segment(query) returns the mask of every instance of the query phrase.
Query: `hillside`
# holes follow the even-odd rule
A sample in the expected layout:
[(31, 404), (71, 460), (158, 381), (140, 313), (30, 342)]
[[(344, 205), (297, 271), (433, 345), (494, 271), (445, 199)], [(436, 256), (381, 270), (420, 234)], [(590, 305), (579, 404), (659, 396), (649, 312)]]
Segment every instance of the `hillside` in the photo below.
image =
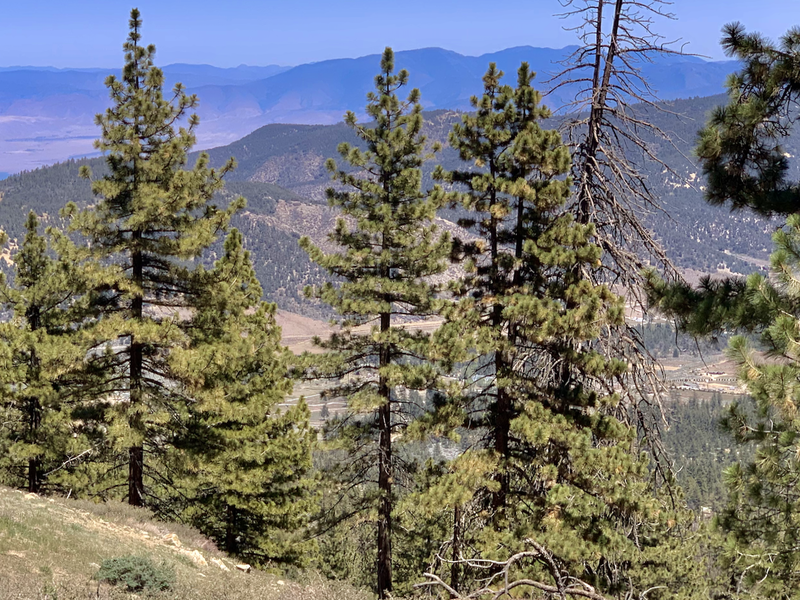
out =
[[(200, 146), (206, 148), (227, 144), (268, 123), (332, 124), (339, 122), (345, 110), (360, 110), (366, 92), (370, 90), (379, 58), (377, 54), (355, 58), (334, 59), (289, 68), (276, 66), (223, 69), (205, 65), (169, 64), (163, 68), (167, 87), (179, 81), (200, 98), (198, 113), (203, 123), (198, 139)], [(106, 69), (36, 69), (21, 67), (0, 69), (0, 145), (5, 150), (0, 155), (0, 172), (15, 172), (94, 153), (92, 142), (95, 136), (94, 116), (105, 109), (109, 100), (103, 81), (110, 72)], [(410, 83), (422, 90), (422, 102), (426, 109), (469, 109), (469, 97), (480, 87), (482, 76), (491, 60), (507, 72), (514, 72), (522, 60), (528, 61), (544, 83), (575, 48), (570, 46), (558, 49), (521, 46), (478, 56), (467, 56), (440, 48), (428, 48), (397, 52), (397, 66), (411, 71)], [(654, 56), (652, 61), (640, 64), (643, 74), (662, 98), (669, 99), (716, 94), (722, 91), (725, 78), (735, 67), (731, 62), (708, 62), (695, 57)], [(566, 86), (548, 101), (557, 108), (574, 98), (574, 89)]]
[[(244, 233), (248, 248), (252, 253), (256, 272), (264, 288), (267, 299), (277, 302), (282, 309), (319, 318), (328, 315), (319, 306), (306, 300), (302, 293), (303, 285), (322, 282), (322, 274), (308, 259), (297, 243), (301, 232), (308, 229), (302, 221), (290, 220), (285, 211), (290, 206), (294, 215), (315, 212), (326, 217), (318, 226), (319, 238), (324, 238), (324, 233), (333, 222), (333, 216), (326, 208), (291, 191), (269, 183), (241, 181), (230, 181), (216, 200), (224, 206), (240, 194), (248, 199), (247, 209), (235, 217), (232, 224)], [(10, 247), (14, 248), (22, 236), (25, 215), (32, 209), (41, 216), (43, 226), (61, 227), (65, 225), (58, 215), (60, 209), (71, 200), (83, 206), (93, 201), (89, 182), (77, 176), (79, 166), (89, 164), (98, 178), (105, 172), (102, 162), (95, 159), (67, 162), (10, 177), (0, 182), (0, 224), (11, 240)], [(208, 260), (213, 261), (222, 247), (218, 242)], [(3, 262), (0, 267), (9, 265)]]
[(171, 590), (157, 595), (164, 600), (328, 600), (366, 600), (371, 596), (353, 588), (311, 575), (305, 576), (302, 584), (280, 576), (258, 571), (229, 558), (193, 529), (172, 523), (167, 524), (154, 520), (148, 511), (117, 503), (94, 504), (89, 502), (48, 498), (0, 487), (0, 600), (60, 600), (130, 598), (135, 596), (93, 579), (103, 561), (128, 555), (144, 556), (173, 568), (177, 579)]
[[(233, 155), (238, 161), (237, 169), (229, 174), (226, 189), (218, 201), (224, 205), (237, 194), (247, 197), (249, 207), (233, 221), (244, 234), (267, 298), (276, 302), (285, 310), (321, 319), (328, 315), (323, 308), (304, 299), (302, 286), (322, 281), (322, 273), (310, 263), (296, 243), (301, 235), (308, 235), (322, 245), (336, 218), (325, 202), (325, 190), (331, 183), (324, 165), (326, 158), (337, 156), (336, 147), (341, 141), (358, 142), (350, 130), (341, 123), (333, 125), (267, 125), (231, 144), (209, 150), (212, 164), (218, 166)], [(665, 172), (661, 166), (630, 155), (648, 175), (650, 187), (660, 200), (664, 212), (650, 212), (644, 218), (679, 268), (699, 272), (748, 273), (766, 266), (771, 246), (770, 234), (781, 223), (762, 219), (746, 213), (730, 213), (726, 208), (709, 206), (702, 198), (703, 183), (699, 177), (699, 169), (691, 158), (696, 132), (714, 106), (724, 101), (724, 95), (666, 102), (663, 111), (639, 107), (640, 114), (670, 134), (675, 146), (652, 139), (660, 156), (679, 176)], [(92, 201), (88, 182), (77, 178), (79, 164), (90, 163), (97, 177), (103, 173), (102, 161), (94, 159), (86, 161), (70, 161), (9, 177), (0, 183), (0, 222), (13, 240), (21, 236), (24, 215), (32, 208), (50, 225), (59, 225), (58, 210), (69, 200), (84, 204)], [(430, 140), (445, 143), (445, 149), (437, 158), (447, 169), (458, 165), (456, 153), (446, 145), (451, 125), (461, 117), (457, 111), (425, 112), (425, 128)], [(796, 134), (786, 140), (785, 151), (790, 157), (800, 155), (800, 135)], [(452, 229), (459, 211), (443, 211), (441, 226)], [(432, 164), (427, 167), (425, 184), (429, 186)], [(545, 127), (559, 127), (559, 119), (552, 119)]]
[[(706, 272), (727, 271), (746, 273), (764, 266), (771, 247), (770, 235), (780, 223), (761, 219), (745, 213), (730, 213), (726, 208), (709, 206), (702, 198), (703, 183), (700, 179), (700, 169), (692, 158), (695, 136), (713, 107), (726, 101), (724, 95), (663, 102), (664, 111), (638, 106), (639, 117), (650, 120), (669, 135), (674, 146), (661, 140), (651, 139), (659, 157), (675, 171), (676, 176), (664, 171), (663, 167), (632, 152), (631, 157), (648, 176), (648, 183), (665, 212), (651, 212), (643, 217), (679, 267)], [(232, 178), (274, 183), (320, 202), (329, 183), (329, 177), (324, 168), (324, 158), (336, 155), (335, 148), (339, 141), (355, 142), (351, 132), (342, 124), (328, 126), (273, 125), (264, 127), (228, 146), (211, 150), (212, 163), (219, 164), (230, 154), (240, 159), (240, 167)], [(461, 117), (454, 111), (426, 112), (426, 132), (431, 140), (443, 142), (446, 148), (436, 159), (448, 169), (458, 165), (457, 154), (445, 144), (452, 124)], [(800, 135), (796, 134), (786, 140), (785, 152), (792, 157), (800, 154)], [(562, 124), (557, 117), (544, 124), (556, 129)], [(442, 214), (454, 220), (458, 214), (451, 211)]]

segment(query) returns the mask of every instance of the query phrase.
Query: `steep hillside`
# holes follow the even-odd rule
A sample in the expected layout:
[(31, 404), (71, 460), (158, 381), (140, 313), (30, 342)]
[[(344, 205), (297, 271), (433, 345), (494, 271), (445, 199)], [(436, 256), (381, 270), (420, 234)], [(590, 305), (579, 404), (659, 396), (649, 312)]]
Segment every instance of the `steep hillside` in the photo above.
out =
[(93, 504), (88, 502), (46, 498), (0, 487), (0, 599), (5, 600), (61, 600), (131, 598), (138, 597), (93, 578), (105, 560), (132, 555), (146, 557), (174, 572), (175, 581), (171, 589), (157, 595), (164, 600), (333, 600), (368, 600), (370, 594), (308, 574), (303, 584), (255, 570), (217, 550), (212, 543), (190, 528), (156, 521), (148, 511), (117, 503)]
[[(664, 102), (661, 111), (645, 106), (636, 107), (640, 116), (653, 122), (671, 137), (672, 144), (656, 139), (650, 139), (659, 157), (673, 170), (674, 174), (631, 149), (630, 156), (647, 175), (650, 188), (660, 200), (663, 212), (642, 208), (645, 219), (679, 267), (707, 272), (724, 271), (746, 273), (764, 266), (771, 248), (770, 234), (781, 222), (764, 220), (747, 213), (730, 213), (726, 208), (709, 206), (702, 198), (703, 184), (700, 178), (700, 170), (693, 158), (693, 147), (697, 131), (703, 125), (710, 110), (725, 101), (725, 95)], [(211, 150), (212, 163), (221, 164), (231, 154), (240, 160), (240, 167), (232, 178), (273, 183), (320, 202), (324, 199), (324, 191), (331, 183), (324, 166), (325, 157), (337, 157), (336, 146), (340, 141), (357, 142), (351, 131), (344, 124), (329, 125), (267, 125), (231, 145)], [(425, 114), (426, 132), (431, 140), (445, 142), (445, 149), (436, 159), (448, 169), (458, 165), (458, 156), (446, 143), (452, 124), (461, 117), (456, 111), (433, 111)], [(785, 152), (792, 157), (800, 155), (800, 132), (786, 140)], [(562, 125), (561, 118), (554, 118), (543, 126), (556, 128)], [(444, 211), (443, 216), (454, 220), (459, 215), (456, 211)], [(797, 174), (797, 163), (793, 167)]]
[[(286, 310), (317, 318), (328, 316), (323, 308), (303, 298), (302, 286), (322, 281), (323, 275), (297, 246), (300, 235), (308, 235), (322, 245), (336, 218), (325, 203), (325, 190), (331, 183), (324, 165), (326, 158), (337, 156), (336, 147), (342, 141), (358, 143), (351, 131), (341, 123), (334, 125), (267, 125), (229, 145), (209, 150), (212, 164), (219, 166), (232, 155), (238, 160), (238, 168), (228, 176), (228, 183), (218, 202), (225, 204), (238, 194), (247, 197), (249, 207), (234, 219), (234, 225), (243, 231), (267, 297)], [(659, 155), (674, 171), (675, 175), (631, 152), (631, 158), (639, 161), (664, 212), (650, 211), (644, 218), (679, 267), (695, 271), (748, 273), (765, 266), (771, 247), (770, 234), (781, 223), (709, 206), (702, 198), (703, 183), (699, 177), (699, 169), (691, 157), (696, 132), (712, 107), (724, 101), (723, 95), (665, 103), (666, 112), (639, 106), (641, 117), (650, 119), (671, 136), (675, 146), (653, 139)], [(84, 204), (92, 202), (89, 183), (77, 177), (79, 164), (89, 163), (97, 176), (103, 173), (102, 161), (95, 159), (84, 161), (71, 161), (12, 176), (0, 183), (0, 222), (13, 240), (20, 237), (25, 214), (33, 207), (51, 225), (60, 225), (58, 210), (69, 200)], [(446, 148), (437, 158), (447, 169), (458, 165), (458, 156), (446, 145), (448, 133), (461, 114), (454, 111), (425, 112), (425, 129), (431, 141), (442, 141)], [(795, 134), (785, 143), (785, 152), (792, 157), (800, 154), (800, 134)], [(452, 228), (459, 215), (457, 209), (442, 212), (442, 226)], [(560, 119), (552, 119), (545, 127), (560, 127)], [(425, 184), (430, 186), (430, 165), (426, 174)]]

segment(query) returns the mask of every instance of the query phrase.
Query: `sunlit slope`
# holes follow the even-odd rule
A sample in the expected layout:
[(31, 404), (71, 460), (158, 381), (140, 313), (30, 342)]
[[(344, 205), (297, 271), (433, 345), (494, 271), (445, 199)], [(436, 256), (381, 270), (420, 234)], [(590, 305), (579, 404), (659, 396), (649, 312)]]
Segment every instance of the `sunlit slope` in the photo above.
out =
[(367, 595), (346, 586), (327, 582), (315, 576), (306, 576), (304, 585), (294, 582), (285, 577), (257, 571), (215, 549), (213, 543), (188, 527), (155, 521), (148, 511), (117, 503), (93, 504), (88, 502), (46, 498), (0, 487), (0, 600), (114, 598), (133, 598), (128, 594), (92, 579), (104, 560), (127, 555), (146, 556), (157, 564), (165, 564), (175, 570), (176, 581), (171, 591), (157, 597), (165, 599), (208, 600), (223, 598), (227, 600), (366, 600)]

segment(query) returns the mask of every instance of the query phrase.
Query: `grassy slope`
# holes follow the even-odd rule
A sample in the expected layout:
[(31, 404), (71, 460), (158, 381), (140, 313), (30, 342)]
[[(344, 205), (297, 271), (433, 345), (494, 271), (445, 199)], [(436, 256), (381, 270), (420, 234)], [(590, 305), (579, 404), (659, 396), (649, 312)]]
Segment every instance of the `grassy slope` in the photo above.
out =
[[(102, 560), (130, 554), (149, 556), (155, 563), (166, 562), (175, 569), (177, 580), (172, 590), (159, 595), (158, 599), (205, 600), (367, 600), (369, 595), (344, 585), (307, 575), (303, 584), (261, 571), (241, 572), (234, 567), (237, 562), (215, 549), (212, 543), (191, 528), (154, 521), (148, 511), (117, 503), (102, 504), (46, 498), (0, 487), (0, 600), (23, 599), (52, 600), (133, 598), (133, 596), (105, 585), (100, 585), (92, 579)], [(199, 553), (207, 564), (197, 564), (193, 559)], [(223, 570), (215, 561), (227, 566), (228, 571)], [(180, 548), (172, 541), (177, 536)]]

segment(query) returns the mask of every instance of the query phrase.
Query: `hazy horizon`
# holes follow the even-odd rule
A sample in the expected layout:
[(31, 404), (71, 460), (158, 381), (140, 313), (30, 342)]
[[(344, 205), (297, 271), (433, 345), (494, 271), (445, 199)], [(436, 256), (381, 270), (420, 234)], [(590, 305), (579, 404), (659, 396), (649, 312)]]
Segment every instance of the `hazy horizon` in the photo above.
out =
[[(554, 14), (563, 10), (558, 0), (512, 1), (487, 7), (476, 0), (408, 1), (399, 7), (390, 3), (373, 4), (364, 0), (350, 0), (345, 5), (315, 0), (284, 5), (247, 0), (231, 1), (221, 14), (209, 0), (160, 2), (152, 0), (129, 3), (88, 0), (73, 5), (54, 0), (37, 1), (36, 19), (22, 3), (4, 7), (0, 31), (0, 67), (113, 68), (122, 64), (121, 47), (127, 33), (128, 13), (137, 4), (143, 16), (143, 41), (156, 44), (159, 64), (206, 64), (222, 68), (269, 65), (290, 66), (339, 58), (354, 58), (379, 53), (387, 44), (397, 51), (435, 47), (445, 48), (471, 57), (517, 46), (560, 48), (577, 43), (575, 33), (565, 29), (577, 24), (576, 19), (560, 19)], [(677, 20), (658, 18), (653, 28), (668, 41), (680, 39), (686, 50), (713, 60), (725, 59), (718, 44), (722, 25), (738, 19), (750, 30), (775, 38), (800, 21), (800, 3), (783, 0), (763, 0), (758, 4), (742, 0), (677, 0), (665, 7)]]

